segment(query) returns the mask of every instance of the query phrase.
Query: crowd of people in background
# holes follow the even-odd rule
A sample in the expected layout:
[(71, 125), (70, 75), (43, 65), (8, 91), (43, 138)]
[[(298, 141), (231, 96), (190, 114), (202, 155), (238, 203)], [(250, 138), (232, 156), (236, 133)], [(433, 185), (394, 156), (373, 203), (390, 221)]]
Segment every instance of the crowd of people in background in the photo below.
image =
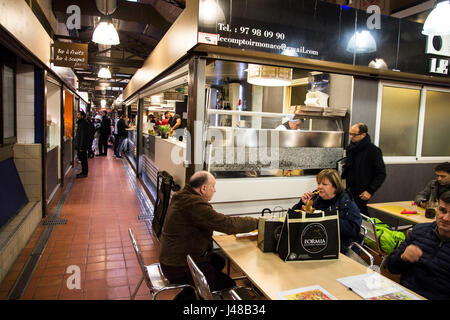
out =
[[(108, 148), (111, 147), (113, 151), (113, 157), (117, 159), (123, 158), (122, 155), (126, 147), (126, 143), (128, 135), (127, 129), (133, 126), (132, 121), (123, 113), (116, 113), (115, 116), (104, 110), (88, 116), (84, 111), (78, 112), (77, 128), (75, 138), (75, 149), (77, 152), (77, 157), (82, 166), (81, 171), (77, 174), (77, 178), (88, 177), (88, 158), (107, 156)], [(148, 121), (156, 126), (169, 125), (171, 135), (178, 135), (182, 136), (181, 127), (181, 117), (169, 111), (165, 111), (162, 120), (160, 114), (149, 114)]]

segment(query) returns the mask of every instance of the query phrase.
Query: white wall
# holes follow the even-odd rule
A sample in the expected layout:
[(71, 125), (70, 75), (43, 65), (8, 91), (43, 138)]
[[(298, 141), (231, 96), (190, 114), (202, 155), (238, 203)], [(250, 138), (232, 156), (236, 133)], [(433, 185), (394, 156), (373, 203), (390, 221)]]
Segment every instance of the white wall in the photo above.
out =
[(26, 144), (33, 144), (35, 140), (34, 109), (34, 66), (32, 65), (18, 64), (17, 69), (16, 83), (17, 105), (17, 143)]

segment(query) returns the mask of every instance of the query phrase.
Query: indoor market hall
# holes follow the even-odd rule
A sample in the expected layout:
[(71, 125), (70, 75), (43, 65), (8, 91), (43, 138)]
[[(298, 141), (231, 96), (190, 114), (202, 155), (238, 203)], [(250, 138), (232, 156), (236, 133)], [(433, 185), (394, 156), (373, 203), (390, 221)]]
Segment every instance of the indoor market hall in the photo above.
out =
[[(125, 304), (165, 308), (167, 319), (228, 318), (276, 319), (288, 300), (344, 300), (354, 302), (368, 300), (430, 300), (434, 303), (450, 299), (450, 18), (450, 0), (99, 0), (0, 0), (0, 304), (22, 312), (21, 304), (37, 304), (40, 311), (51, 301), (87, 304), (93, 301), (111, 305), (97, 310), (114, 311)], [(419, 303), (393, 306), (402, 313), (423, 306)], [(295, 301), (288, 304), (292, 311), (304, 311)], [(160, 300), (153, 304), (134, 300)], [(337, 307), (349, 309), (345, 301)]]

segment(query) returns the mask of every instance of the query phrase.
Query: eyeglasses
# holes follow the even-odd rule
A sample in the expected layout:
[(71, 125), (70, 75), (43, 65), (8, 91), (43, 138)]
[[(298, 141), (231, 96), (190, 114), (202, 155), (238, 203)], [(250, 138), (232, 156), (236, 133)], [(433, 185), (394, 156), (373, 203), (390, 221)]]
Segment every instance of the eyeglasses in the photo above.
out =
[(349, 136), (358, 136), (362, 134), (360, 133), (356, 133), (358, 134), (353, 133), (349, 133)]

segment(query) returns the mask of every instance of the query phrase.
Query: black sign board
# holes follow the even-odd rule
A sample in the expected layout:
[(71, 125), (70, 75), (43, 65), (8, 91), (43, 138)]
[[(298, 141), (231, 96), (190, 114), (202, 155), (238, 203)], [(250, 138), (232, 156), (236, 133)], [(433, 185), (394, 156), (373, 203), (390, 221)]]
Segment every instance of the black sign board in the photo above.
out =
[(78, 90), (81, 91), (87, 92), (92, 91), (93, 91), (93, 87), (90, 82), (83, 81), (79, 81), (78, 86)]
[[(271, 0), (244, 0), (240, 1), (224, 0), (211, 1), (200, 0), (199, 17), (198, 42), (226, 47), (267, 52), (284, 55), (342, 63), (358, 66), (367, 66), (382, 58), (388, 69), (403, 72), (448, 77), (448, 73), (430, 71), (430, 61), (432, 57), (447, 61), (449, 57), (427, 54), (427, 37), (421, 33), (424, 25), (380, 14), (375, 17), (374, 13), (320, 1), (306, 0), (287, 1)], [(366, 52), (361, 52), (353, 45), (358, 36), (368, 33), (371, 37)], [(211, 3), (216, 3), (217, 7), (212, 8)]]
[(56, 67), (57, 66), (75, 68), (86, 68), (88, 59), (88, 44), (61, 42), (55, 41), (53, 48), (53, 57), (52, 61)]

